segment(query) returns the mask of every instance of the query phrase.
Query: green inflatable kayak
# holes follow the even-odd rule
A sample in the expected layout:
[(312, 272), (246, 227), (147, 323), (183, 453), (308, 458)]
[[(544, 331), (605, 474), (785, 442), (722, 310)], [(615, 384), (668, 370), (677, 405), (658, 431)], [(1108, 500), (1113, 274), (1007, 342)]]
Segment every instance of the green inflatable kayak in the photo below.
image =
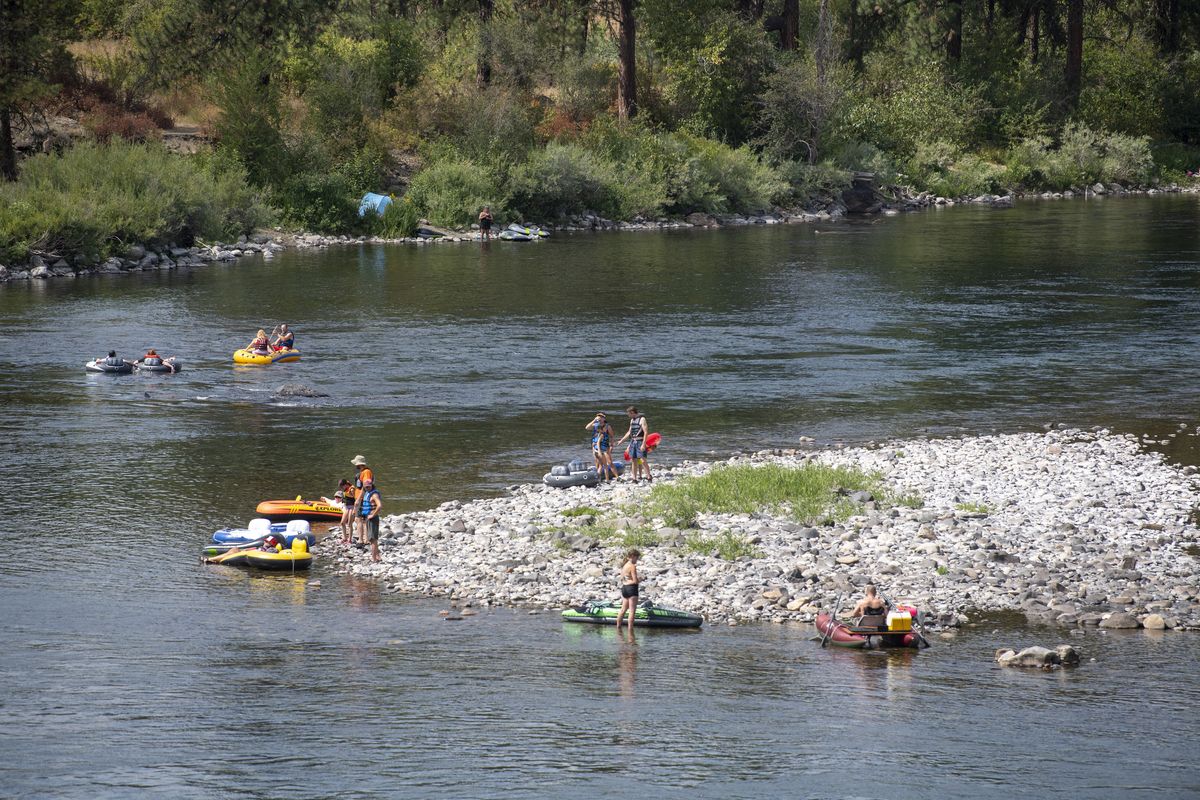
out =
[[(634, 622), (634, 626), (669, 628), (699, 628), (704, 620), (698, 615), (684, 611), (656, 606), (648, 601), (642, 601), (637, 607)], [(594, 600), (582, 605), (566, 609), (562, 613), (563, 620), (567, 622), (614, 625), (620, 606), (619, 601), (600, 601)]]

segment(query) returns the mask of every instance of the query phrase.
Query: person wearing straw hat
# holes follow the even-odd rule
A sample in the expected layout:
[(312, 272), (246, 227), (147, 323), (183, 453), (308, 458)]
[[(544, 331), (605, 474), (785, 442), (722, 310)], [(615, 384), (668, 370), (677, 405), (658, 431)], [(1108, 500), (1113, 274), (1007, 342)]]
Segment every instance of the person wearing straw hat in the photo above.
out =
[[(355, 497), (361, 499), (365, 482), (370, 481), (374, 483), (373, 471), (368, 466), (365, 457), (359, 453), (351, 461), (357, 472), (354, 484), (356, 490)], [(356, 544), (367, 545), (366, 523), (361, 511), (361, 502), (355, 506), (354, 519), (354, 534), (352, 538)]]

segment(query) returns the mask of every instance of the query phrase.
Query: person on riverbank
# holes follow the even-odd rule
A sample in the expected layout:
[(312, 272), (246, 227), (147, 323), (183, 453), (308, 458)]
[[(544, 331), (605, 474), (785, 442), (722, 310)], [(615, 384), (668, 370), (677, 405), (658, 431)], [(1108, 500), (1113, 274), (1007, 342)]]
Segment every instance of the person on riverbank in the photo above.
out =
[(616, 479), (616, 472), (612, 462), (611, 454), (613, 438), (615, 434), (604, 412), (598, 412), (594, 418), (584, 428), (592, 432), (592, 448), (597, 472), (602, 480)]
[(286, 323), (281, 323), (278, 329), (278, 334), (271, 346), (276, 350), (286, 350), (294, 348), (294, 333), (291, 331)]
[(491, 238), (491, 229), (493, 222), (493, 216), (489, 206), (485, 205), (479, 215), (478, 220), (482, 237), (485, 241)]
[(641, 479), (652, 482), (648, 460), (648, 451), (645, 445), (645, 440), (649, 433), (648, 423), (645, 416), (639, 412), (635, 406), (629, 406), (626, 410), (630, 420), (629, 429), (625, 435), (617, 442), (618, 446), (627, 440), (629, 441), (628, 452), (632, 467), (632, 481), (637, 482)]
[(259, 329), (254, 339), (247, 345), (246, 349), (258, 355), (268, 355), (270, 352), (270, 340), (264, 329)]
[(628, 629), (632, 631), (639, 598), (640, 586), (640, 578), (637, 568), (637, 564), (641, 554), (637, 549), (631, 549), (626, 553), (620, 574), (620, 583), (621, 605), (616, 621), (616, 626), (619, 632), (623, 616), (628, 610)]
[(864, 596), (855, 607), (852, 613), (853, 617), (857, 618), (865, 616), (881, 616), (885, 614), (887, 609), (887, 604), (882, 598), (877, 595), (877, 590), (874, 584), (867, 584), (864, 590)]
[(364, 517), (360, 514), (361, 508), (362, 490), (367, 481), (374, 482), (373, 470), (368, 467), (365, 457), (360, 454), (355, 456), (350, 463), (356, 468), (356, 478), (354, 483), (355, 495), (357, 501), (354, 506), (354, 533), (353, 538), (356, 544), (367, 544)]
[(382, 505), (381, 496), (375, 488), (372, 477), (364, 479), (359, 501), (359, 514), (362, 519), (367, 541), (370, 545), (372, 562), (378, 563), (381, 559), (378, 546), (380, 531), (379, 511)]
[(354, 518), (355, 514), (356, 495), (354, 485), (347, 479), (341, 479), (337, 491), (334, 495), (334, 500), (343, 507), (339, 523), (342, 531), (342, 542), (349, 545), (352, 540)]

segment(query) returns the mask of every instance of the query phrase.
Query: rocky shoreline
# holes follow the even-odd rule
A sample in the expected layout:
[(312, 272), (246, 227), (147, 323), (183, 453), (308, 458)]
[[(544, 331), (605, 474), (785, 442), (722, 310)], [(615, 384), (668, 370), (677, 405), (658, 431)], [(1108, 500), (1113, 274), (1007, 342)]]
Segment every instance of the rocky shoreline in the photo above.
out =
[[(1076, 190), (949, 198), (923, 192), (886, 199), (873, 190), (848, 189), (841, 198), (827, 198), (804, 209), (783, 210), (750, 215), (694, 213), (682, 219), (662, 218), (616, 221), (590, 214), (573, 217), (554, 231), (626, 231), (724, 227), (734, 226), (841, 222), (849, 215), (888, 215), (963, 204), (1010, 207), (1016, 199), (1066, 199), (1096, 195), (1151, 195), (1169, 193), (1200, 194), (1200, 185), (1136, 188), (1099, 184)], [(70, 260), (53, 254), (34, 253), (29, 262), (12, 268), (0, 263), (0, 283), (56, 278), (72, 278), (88, 275), (191, 268), (214, 262), (228, 262), (259, 253), (268, 258), (289, 247), (303, 249), (362, 244), (416, 244), (473, 242), (482, 240), (476, 225), (470, 230), (446, 231), (447, 235), (388, 238), (373, 236), (323, 235), (311, 233), (260, 233), (239, 237), (236, 242), (154, 248), (136, 244), (129, 247), (123, 257), (111, 257), (97, 264), (78, 257)]]
[[(1136, 437), (1107, 431), (1051, 430), (1044, 433), (891, 442), (880, 445), (820, 451), (776, 450), (736, 456), (722, 462), (686, 462), (658, 472), (658, 484), (704, 473), (723, 464), (843, 465), (878, 474), (893, 500), (856, 495), (857, 511), (843, 522), (811, 526), (774, 513), (698, 515), (694, 529), (678, 530), (644, 513), (650, 486), (629, 484), (559, 490), (536, 484), (509, 487), (507, 496), (462, 503), (452, 500), (432, 510), (388, 516), (382, 522), (381, 564), (330, 537), (320, 558), (343, 572), (380, 580), (389, 591), (448, 597), (463, 605), (496, 605), (559, 609), (591, 599), (615, 597), (618, 560), (634, 531), (642, 532), (644, 594), (659, 604), (702, 613), (709, 622), (811, 622), (817, 612), (873, 580), (895, 599), (907, 599), (926, 611), (932, 628), (966, 625), (979, 612), (1021, 612), (1031, 623), (1120, 628), (1200, 630), (1200, 533), (1191, 517), (1200, 499), (1196, 469), (1170, 466), (1160, 454), (1143, 451)], [(688, 546), (700, 537), (731, 536), (747, 548), (731, 562)]]

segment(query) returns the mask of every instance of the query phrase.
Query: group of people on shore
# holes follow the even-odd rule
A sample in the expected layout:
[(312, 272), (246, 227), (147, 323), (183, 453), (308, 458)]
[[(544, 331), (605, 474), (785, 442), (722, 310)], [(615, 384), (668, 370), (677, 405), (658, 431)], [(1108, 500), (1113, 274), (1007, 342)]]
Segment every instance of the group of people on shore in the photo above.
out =
[[(647, 418), (634, 406), (629, 406), (626, 410), (629, 420), (629, 427), (625, 435), (615, 442), (617, 447), (628, 441), (626, 455), (632, 466), (631, 481), (636, 482), (644, 481), (648, 483), (653, 482), (648, 459), (648, 454), (652, 448), (647, 448), (646, 441), (650, 433)], [(584, 427), (591, 432), (591, 443), (596, 469), (602, 481), (618, 480), (618, 476), (612, 457), (615, 433), (605, 412), (601, 411)]]
[(286, 323), (282, 323), (272, 331), (273, 340), (262, 328), (258, 330), (254, 339), (249, 343), (245, 349), (250, 351), (257, 355), (269, 355), (273, 352), (294, 349), (295, 339), (294, 334)]
[(382, 507), (382, 499), (375, 482), (373, 470), (369, 466), (364, 456), (360, 454), (350, 460), (356, 471), (354, 482), (347, 479), (340, 480), (338, 490), (334, 493), (333, 504), (342, 505), (343, 511), (340, 522), (343, 542), (359, 548), (370, 547), (372, 562), (379, 562), (381, 558), (378, 545), (380, 532), (380, 511)]

